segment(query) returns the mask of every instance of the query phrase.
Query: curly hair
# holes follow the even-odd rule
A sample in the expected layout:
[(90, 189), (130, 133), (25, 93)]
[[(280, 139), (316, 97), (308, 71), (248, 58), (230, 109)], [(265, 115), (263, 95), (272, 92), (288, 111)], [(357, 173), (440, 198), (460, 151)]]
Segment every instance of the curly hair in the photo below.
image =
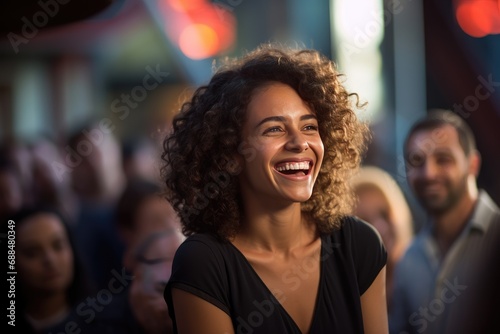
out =
[(358, 168), (369, 137), (368, 126), (356, 117), (354, 108), (362, 108), (357, 94), (347, 92), (342, 83), (342, 74), (338, 73), (333, 62), (315, 50), (285, 47), (277, 44), (264, 44), (240, 58), (226, 58), (222, 66), (217, 69), (208, 84), (197, 88), (190, 100), (182, 105), (179, 113), (174, 117), (172, 131), (164, 138), (161, 173), (166, 186), (165, 195), (181, 218), (183, 233), (187, 236), (199, 232), (211, 233), (226, 241), (236, 234), (243, 214), (237, 176), (240, 171), (235, 167), (234, 156), (239, 154), (246, 158), (252, 154), (252, 149), (241, 136), (246, 111), (255, 90), (273, 82), (279, 82), (291, 86), (311, 108), (317, 117), (320, 135), (325, 147), (324, 159), (310, 199), (300, 205), (302, 212), (314, 221), (320, 233), (329, 233), (340, 226), (340, 218), (349, 214), (354, 202), (354, 197), (348, 181), (353, 172)]

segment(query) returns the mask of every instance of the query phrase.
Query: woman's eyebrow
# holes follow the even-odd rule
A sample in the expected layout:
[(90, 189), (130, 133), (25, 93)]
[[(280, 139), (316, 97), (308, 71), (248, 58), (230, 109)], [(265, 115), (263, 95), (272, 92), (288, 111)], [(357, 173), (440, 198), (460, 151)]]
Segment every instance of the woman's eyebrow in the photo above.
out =
[(300, 120), (306, 120), (313, 119), (317, 120), (317, 119), (316, 115), (312, 114), (307, 114), (302, 116), (301, 115)]
[(284, 122), (286, 121), (285, 117), (281, 116), (271, 116), (266, 118), (265, 118), (258, 123), (255, 127), (256, 128), (267, 122), (273, 122), (271, 121), (280, 122)]
[[(267, 122), (273, 122), (271, 121), (280, 122), (286, 122), (286, 118), (282, 116), (272, 116), (265, 118), (258, 123), (255, 127), (256, 128)], [(318, 118), (313, 114), (305, 114), (307, 115), (302, 115), (300, 118), (300, 120), (316, 119)]]

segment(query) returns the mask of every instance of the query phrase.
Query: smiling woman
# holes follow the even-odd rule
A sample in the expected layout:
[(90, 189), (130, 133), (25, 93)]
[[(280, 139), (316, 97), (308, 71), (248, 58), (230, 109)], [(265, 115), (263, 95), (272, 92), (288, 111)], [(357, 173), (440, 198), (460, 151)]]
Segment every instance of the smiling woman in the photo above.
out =
[(264, 45), (239, 59), (229, 59), (217, 70), (208, 85), (200, 87), (189, 102), (185, 103), (173, 123), (173, 131), (165, 138), (162, 173), (167, 187), (166, 195), (181, 217), (183, 232), (189, 237), (176, 251), (171, 276), (164, 294), (176, 333), (322, 333), (329, 332), (352, 333), (388, 333), (385, 294), (385, 273), (386, 253), (376, 229), (349, 215), (353, 199), (347, 179), (358, 168), (368, 128), (358, 120), (354, 109), (359, 107), (356, 94), (349, 94), (342, 85), (340, 75), (331, 61), (313, 50), (292, 49), (276, 45)]
[[(239, 176), (240, 182), (240, 191), (245, 203), (250, 203), (254, 198), (260, 202), (279, 201), (306, 202), (310, 197), (323, 159), (324, 149), (319, 133), (318, 121), (311, 109), (289, 85), (273, 82), (264, 85), (254, 91), (253, 97), (247, 108), (246, 121), (242, 129), (242, 137), (248, 139), (252, 146), (261, 148), (256, 153), (254, 159), (249, 160), (239, 159), (239, 163), (243, 168)], [(253, 212), (262, 205), (255, 203), (257, 208), (249, 208), (244, 211)]]

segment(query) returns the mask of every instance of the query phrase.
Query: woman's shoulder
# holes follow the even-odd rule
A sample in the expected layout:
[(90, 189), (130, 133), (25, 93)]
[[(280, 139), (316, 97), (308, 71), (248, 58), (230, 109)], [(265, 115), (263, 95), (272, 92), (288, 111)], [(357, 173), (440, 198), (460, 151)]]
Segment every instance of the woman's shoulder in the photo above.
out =
[(373, 239), (378, 240), (382, 242), (379, 232), (370, 224), (363, 220), (355, 216), (345, 216), (341, 218), (340, 227), (331, 233), (330, 235), (334, 237), (340, 237), (350, 239), (355, 239), (359, 241), (367, 239)]
[(379, 272), (385, 265), (387, 261), (387, 254), (381, 237), (377, 230), (370, 224), (354, 216), (347, 216), (342, 219), (341, 227), (330, 235), (331, 241), (335, 248), (343, 254), (345, 259), (350, 262), (355, 271), (358, 282), (358, 286), (361, 294), (369, 287)]
[(332, 244), (336, 249), (341, 251), (353, 258), (354, 262), (358, 262), (371, 261), (374, 257), (379, 258), (381, 262), (386, 261), (387, 254), (381, 237), (379, 233), (372, 225), (357, 217), (353, 216), (344, 216), (339, 228), (330, 234), (323, 236), (323, 240), (328, 242), (326, 244)]
[(200, 233), (189, 236), (178, 248), (174, 257), (172, 267), (172, 273), (165, 291), (165, 299), (167, 303), (171, 303), (171, 288), (175, 287), (183, 289), (213, 303), (220, 308), (227, 312), (228, 310), (226, 297), (229, 285), (229, 276), (236, 263), (234, 258), (231, 254), (230, 246), (213, 235), (209, 234)]
[(189, 236), (185, 239), (184, 243), (194, 242), (198, 242), (203, 243), (208, 245), (219, 246), (225, 243), (214, 235), (209, 233), (196, 233)]
[(213, 234), (205, 233), (197, 233), (187, 237), (179, 247), (176, 252), (176, 258), (190, 258), (194, 260), (197, 259), (204, 259), (211, 258), (219, 260), (223, 260), (225, 256), (230, 250), (229, 243), (222, 240)]

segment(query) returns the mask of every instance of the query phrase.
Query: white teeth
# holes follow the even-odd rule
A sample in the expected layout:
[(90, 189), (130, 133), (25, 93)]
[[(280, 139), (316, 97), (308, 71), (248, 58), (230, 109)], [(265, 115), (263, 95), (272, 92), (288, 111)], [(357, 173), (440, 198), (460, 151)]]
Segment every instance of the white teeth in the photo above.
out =
[(280, 166), (276, 168), (279, 172), (286, 170), (309, 170), (310, 164), (309, 166), (309, 162), (299, 162), (297, 163), (287, 163), (283, 166)]

